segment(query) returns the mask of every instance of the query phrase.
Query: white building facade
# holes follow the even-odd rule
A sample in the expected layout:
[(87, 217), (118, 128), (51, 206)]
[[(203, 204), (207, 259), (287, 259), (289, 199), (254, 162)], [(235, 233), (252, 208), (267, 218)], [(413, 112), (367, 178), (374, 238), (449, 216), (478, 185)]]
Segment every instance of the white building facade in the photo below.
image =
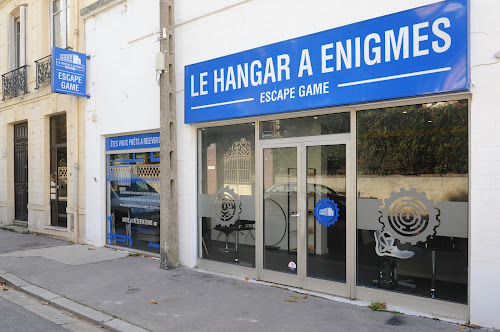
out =
[[(500, 29), (497, 23), (500, 6), (496, 1), (377, 1), (355, 0), (339, 5), (322, 1), (207, 1), (190, 0), (175, 2), (177, 107), (179, 252), (181, 264), (268, 281), (353, 299), (375, 300), (416, 312), (468, 321), (479, 325), (498, 328), (496, 276), (500, 273), (499, 224), (500, 115), (495, 111), (500, 63)], [(93, 178), (91, 165), (87, 165), (87, 189), (92, 194)], [(141, 120), (135, 117), (126, 131), (135, 131)], [(112, 135), (112, 119), (108, 120), (110, 130), (102, 128), (99, 135)], [(335, 74), (346, 80), (338, 82), (330, 78)]]
[(131, 0), (127, 1), (99, 1), (91, 3), (80, 11), (85, 23), (86, 48), (88, 56), (87, 85), (90, 96), (86, 104), (85, 120), (86, 146), (91, 152), (85, 161), (87, 167), (86, 182), (89, 186), (86, 204), (92, 206), (86, 227), (87, 243), (99, 246), (108, 245), (155, 253), (159, 252), (159, 193), (160, 189), (159, 174), (160, 89), (155, 66), (156, 55), (159, 51), (159, 5), (157, 1)]

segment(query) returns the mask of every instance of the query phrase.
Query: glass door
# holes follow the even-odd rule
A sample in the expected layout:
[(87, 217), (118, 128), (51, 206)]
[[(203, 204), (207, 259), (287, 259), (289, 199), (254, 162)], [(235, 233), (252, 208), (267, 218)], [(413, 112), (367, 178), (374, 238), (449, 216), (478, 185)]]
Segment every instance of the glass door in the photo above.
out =
[(349, 297), (351, 257), (348, 250), (350, 241), (349, 236), (352, 232), (347, 198), (350, 193), (348, 177), (349, 170), (348, 165), (349, 144), (346, 135), (327, 135), (319, 137), (286, 138), (261, 143), (262, 175), (262, 225), (263, 233), (261, 278), (268, 281), (341, 295)]
[(303, 287), (344, 296), (351, 296), (348, 287), (348, 260), (348, 230), (350, 226), (348, 204), (347, 158), (348, 152), (347, 143), (327, 143), (321, 142), (304, 142), (306, 171), (305, 178), (306, 185), (305, 202), (307, 214), (307, 222), (305, 226), (307, 250), (305, 256), (306, 266)]
[(301, 212), (302, 208), (299, 204), (298, 196), (299, 192), (299, 176), (302, 172), (298, 168), (298, 144), (292, 144), (288, 146), (279, 146), (262, 149), (263, 163), (263, 255), (263, 272), (267, 274), (267, 279), (274, 282), (285, 283), (292, 286), (300, 287), (297, 268), (301, 250), (300, 241)]

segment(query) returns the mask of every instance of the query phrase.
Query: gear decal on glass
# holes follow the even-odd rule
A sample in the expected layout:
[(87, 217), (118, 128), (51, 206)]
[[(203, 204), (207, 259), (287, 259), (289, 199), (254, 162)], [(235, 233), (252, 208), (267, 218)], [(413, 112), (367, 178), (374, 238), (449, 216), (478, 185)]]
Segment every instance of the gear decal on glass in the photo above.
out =
[(213, 196), (212, 213), (213, 217), (223, 226), (228, 226), (232, 224), (238, 220), (241, 212), (241, 202), (237, 194), (233, 190), (228, 187), (217, 189), (217, 191)]
[(317, 221), (321, 224), (325, 226), (330, 226), (335, 224), (339, 217), (339, 209), (337, 204), (333, 200), (326, 198), (327, 199), (322, 199), (317, 202), (314, 209), (314, 215)]
[(436, 229), (440, 224), (439, 218), (440, 210), (435, 207), (435, 202), (427, 197), (424, 192), (417, 192), (416, 189), (406, 190), (402, 187), (399, 192), (393, 192), (389, 198), (384, 199), (383, 204), (379, 209), (381, 215), (379, 220), (383, 225), (383, 230), (390, 233), (392, 237), (399, 240), (401, 244), (408, 243), (414, 245), (418, 242), (426, 242), (429, 235), (435, 235)]

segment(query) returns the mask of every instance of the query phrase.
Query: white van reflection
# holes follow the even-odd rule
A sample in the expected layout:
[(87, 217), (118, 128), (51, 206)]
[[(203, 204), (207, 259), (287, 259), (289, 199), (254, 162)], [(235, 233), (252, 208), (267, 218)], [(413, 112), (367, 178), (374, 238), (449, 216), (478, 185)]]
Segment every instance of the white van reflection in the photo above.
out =
[[(307, 188), (306, 188), (308, 196), (314, 196), (318, 199), (324, 198), (328, 198), (341, 205), (345, 207), (346, 201), (345, 195), (334, 190), (329, 187), (322, 184), (307, 184)], [(264, 199), (275, 198), (281, 201), (278, 197), (297, 196), (297, 183), (292, 182), (290, 183), (285, 183), (275, 184), (265, 191)]]

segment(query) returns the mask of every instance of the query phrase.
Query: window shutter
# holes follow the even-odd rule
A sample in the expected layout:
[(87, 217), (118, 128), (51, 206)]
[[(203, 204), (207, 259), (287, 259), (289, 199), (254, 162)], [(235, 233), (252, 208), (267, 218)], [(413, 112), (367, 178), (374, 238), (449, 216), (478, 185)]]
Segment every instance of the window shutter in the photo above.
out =
[(26, 60), (26, 53), (27, 55), (26, 49), (27, 39), (26, 41), (27, 14), (27, 10), (26, 6), (20, 6), (20, 62), (20, 66), (22, 66), (26, 65), (27, 61)]
[(15, 48), (16, 44), (15, 39), (15, 24), (14, 26), (15, 19), (12, 15), (8, 15), (8, 65), (9, 71), (16, 69), (15, 66), (15, 60), (16, 52)]

